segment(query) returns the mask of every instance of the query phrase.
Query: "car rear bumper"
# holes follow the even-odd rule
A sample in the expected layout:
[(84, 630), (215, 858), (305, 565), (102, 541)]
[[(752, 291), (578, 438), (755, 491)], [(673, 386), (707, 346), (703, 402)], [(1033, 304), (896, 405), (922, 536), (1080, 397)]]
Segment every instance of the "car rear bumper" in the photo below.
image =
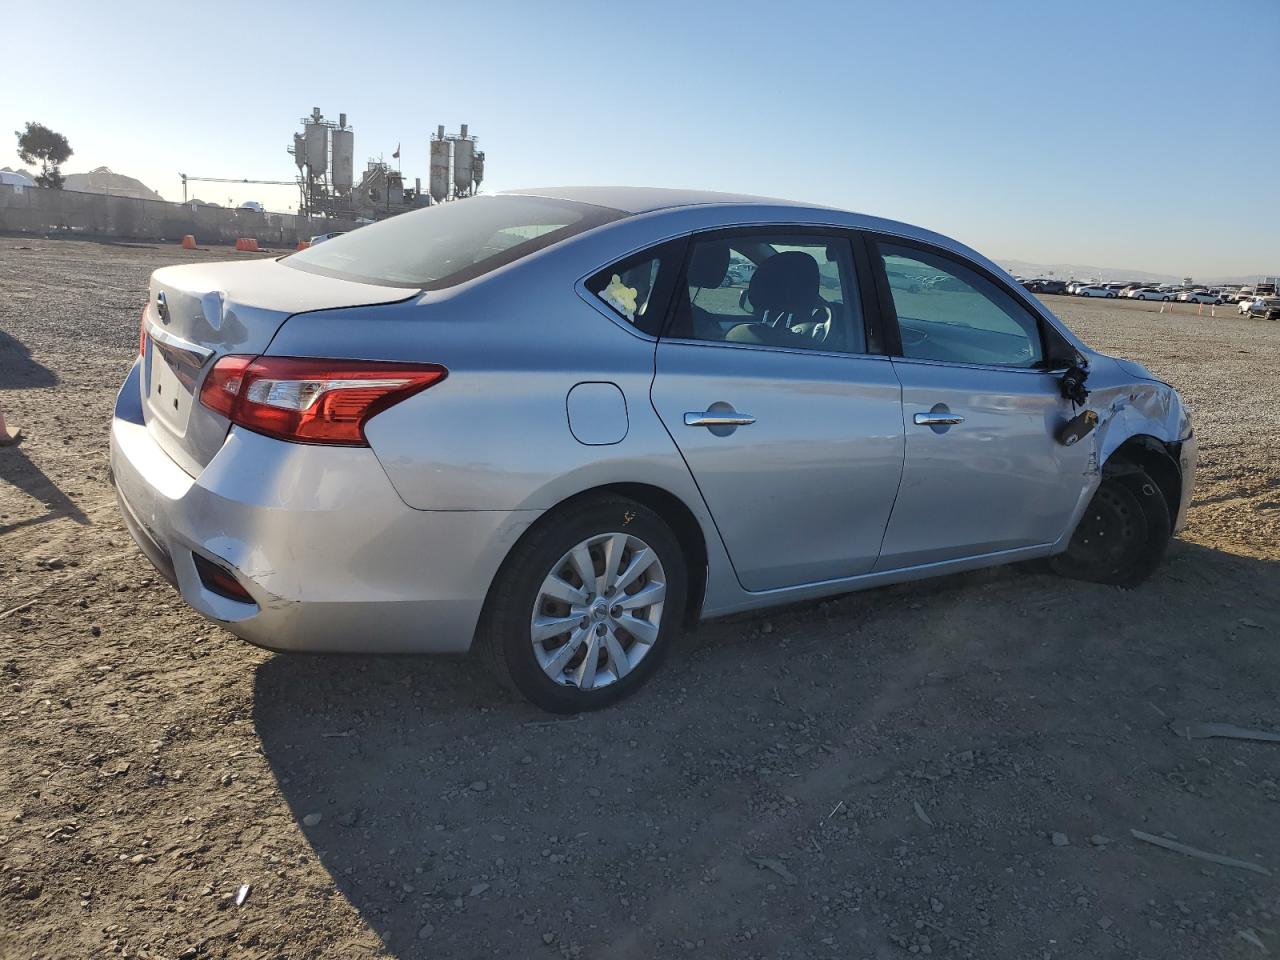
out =
[[(373, 452), (366, 448), (325, 447), (287, 443), (237, 429), (197, 478), (186, 473), (155, 442), (142, 419), (135, 367), (119, 395), (111, 430), (111, 469), (124, 523), (143, 552), (195, 610), (248, 641), (271, 649), (338, 652), (463, 652), (469, 648), (488, 587), (511, 545), (540, 511), (422, 511), (409, 508), (396, 493)], [(229, 571), (249, 596), (237, 600), (207, 585), (196, 564), (199, 556)]]

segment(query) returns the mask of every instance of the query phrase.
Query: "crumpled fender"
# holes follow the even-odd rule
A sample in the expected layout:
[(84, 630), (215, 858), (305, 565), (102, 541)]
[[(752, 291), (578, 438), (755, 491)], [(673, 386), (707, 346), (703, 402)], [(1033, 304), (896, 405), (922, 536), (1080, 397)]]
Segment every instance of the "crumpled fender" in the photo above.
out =
[(1175, 389), (1157, 378), (1138, 363), (1095, 354), (1089, 357), (1089, 377), (1086, 385), (1091, 390), (1087, 406), (1098, 414), (1099, 421), (1091, 436), (1094, 453), (1093, 467), (1098, 470), (1126, 440), (1139, 435), (1151, 436), (1165, 443), (1175, 443), (1186, 439), (1190, 432), (1190, 423), (1184, 403)]

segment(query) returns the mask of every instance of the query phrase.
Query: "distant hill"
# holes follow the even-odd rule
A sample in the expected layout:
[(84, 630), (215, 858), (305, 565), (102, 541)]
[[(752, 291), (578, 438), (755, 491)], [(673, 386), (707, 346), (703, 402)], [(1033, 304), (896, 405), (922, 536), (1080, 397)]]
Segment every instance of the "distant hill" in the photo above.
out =
[(120, 196), (154, 200), (163, 200), (164, 198), (137, 179), (116, 173), (104, 166), (93, 169), (87, 173), (67, 174), (65, 178), (64, 189), (75, 191), (94, 193), (105, 193), (114, 196)]
[[(1135, 281), (1148, 281), (1160, 283), (1181, 283), (1183, 277), (1142, 270), (1065, 263), (1049, 264), (1037, 263), (1008, 258), (997, 258), (997, 262), (1008, 271), (1026, 278), (1047, 277), (1064, 280), (1069, 278), (1099, 280), (1106, 282)], [(1196, 283), (1215, 284), (1252, 284), (1259, 278), (1254, 275), (1224, 276), (1192, 276)]]
[(1051, 276), (1058, 279), (1078, 278), (1083, 279), (1096, 279), (1110, 282), (1126, 280), (1140, 280), (1164, 283), (1180, 283), (1183, 277), (1141, 270), (1066, 263), (1046, 264), (1023, 261), (1015, 259), (1000, 259), (996, 261), (1008, 271), (1026, 277), (1044, 277)]

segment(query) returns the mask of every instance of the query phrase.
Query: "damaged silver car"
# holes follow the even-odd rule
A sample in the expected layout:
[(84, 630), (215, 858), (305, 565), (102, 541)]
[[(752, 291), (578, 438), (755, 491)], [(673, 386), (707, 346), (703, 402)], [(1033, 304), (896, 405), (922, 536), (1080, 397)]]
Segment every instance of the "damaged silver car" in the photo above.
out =
[(153, 274), (137, 358), (120, 393), (111, 430), (111, 463), (123, 516), (135, 540), (193, 608), (251, 642), (281, 651), (483, 652), (501, 679), (547, 710), (598, 708), (632, 691), (656, 670), (683, 628), (699, 619), (1039, 557), (1071, 577), (1133, 587), (1155, 569), (1191, 498), (1197, 446), (1179, 394), (1139, 365), (1093, 352), (992, 261), (950, 239), (914, 226), (810, 205), (714, 193), (626, 188), (526, 190), (432, 207), (366, 227), (282, 259), (167, 267)]

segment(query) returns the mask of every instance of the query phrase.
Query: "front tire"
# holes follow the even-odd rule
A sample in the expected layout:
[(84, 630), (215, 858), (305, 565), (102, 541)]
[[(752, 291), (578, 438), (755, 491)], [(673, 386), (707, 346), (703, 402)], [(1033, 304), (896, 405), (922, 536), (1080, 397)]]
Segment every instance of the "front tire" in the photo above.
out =
[(1144, 471), (1134, 468), (1126, 472), (1106, 475), (1077, 526), (1066, 552), (1052, 558), (1051, 567), (1058, 574), (1071, 578), (1131, 588), (1143, 583), (1158, 566), (1172, 536), (1172, 523), (1169, 507), (1155, 482)]
[(500, 681), (546, 711), (565, 714), (602, 708), (632, 693), (651, 676), (677, 640), (684, 619), (688, 578), (687, 563), (677, 537), (657, 513), (635, 501), (615, 495), (568, 504), (544, 516), (512, 550), (492, 585), (477, 632), (477, 645)]

